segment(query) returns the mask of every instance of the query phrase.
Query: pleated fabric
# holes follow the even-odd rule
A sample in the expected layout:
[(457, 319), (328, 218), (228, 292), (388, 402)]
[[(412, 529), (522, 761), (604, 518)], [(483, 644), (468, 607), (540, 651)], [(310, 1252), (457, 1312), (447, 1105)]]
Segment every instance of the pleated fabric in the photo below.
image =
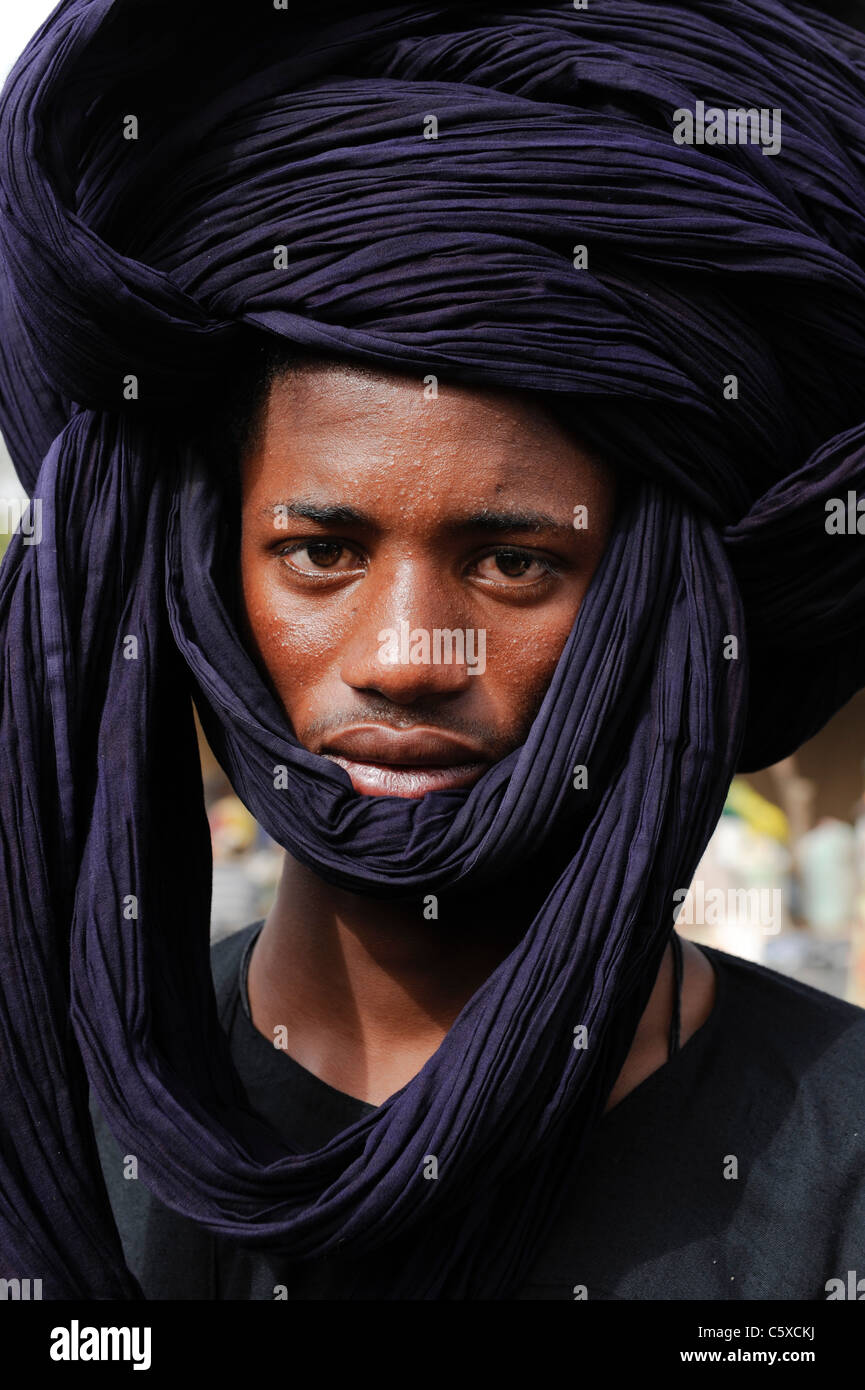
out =
[[(86, 1101), (91, 1084), (112, 1130), (157, 1198), (220, 1236), (297, 1258), (337, 1257), (349, 1299), (506, 1299), (521, 1288), (626, 1055), (672, 928), (675, 889), (687, 886), (719, 815), (732, 774), (788, 755), (865, 682), (865, 546), (861, 535), (827, 531), (827, 501), (865, 495), (865, 39), (811, 7), (756, 0), (538, 6), (411, 4), (365, 12), (322, 2), (308, 15), (245, 2), (203, 7), (193, 0), (63, 0), (12, 70), (0, 100), (0, 424), (25, 488), (42, 503), (41, 543), (15, 535), (0, 570), (0, 925), (0, 1276), (42, 1278), (45, 1297), (137, 1298), (103, 1187)], [(237, 631), (226, 495), (197, 427), (255, 339), (266, 337), (371, 365), (543, 393), (623, 478), (617, 524), (525, 742), (468, 788), (410, 800), (356, 795), (343, 769), (301, 747)], [(474, 894), (512, 883), (525, 930), (411, 1082), (320, 1150), (295, 1154), (247, 1107), (217, 1020), (209, 971), (210, 852), (191, 701), (240, 798), (279, 844), (332, 883), (381, 898)], [(696, 105), (780, 111), (782, 145), (677, 145), (674, 113)]]

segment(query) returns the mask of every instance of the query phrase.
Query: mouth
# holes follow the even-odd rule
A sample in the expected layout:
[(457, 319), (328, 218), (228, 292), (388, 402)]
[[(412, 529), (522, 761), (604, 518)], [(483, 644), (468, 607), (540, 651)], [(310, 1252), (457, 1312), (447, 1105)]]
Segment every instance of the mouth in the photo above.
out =
[(355, 791), (361, 794), (419, 798), (429, 792), (467, 787), (479, 778), (489, 762), (477, 749), (439, 731), (414, 729), (402, 732), (381, 726), (364, 726), (345, 731), (339, 737), (321, 750), (321, 755), (343, 767), (349, 776)]

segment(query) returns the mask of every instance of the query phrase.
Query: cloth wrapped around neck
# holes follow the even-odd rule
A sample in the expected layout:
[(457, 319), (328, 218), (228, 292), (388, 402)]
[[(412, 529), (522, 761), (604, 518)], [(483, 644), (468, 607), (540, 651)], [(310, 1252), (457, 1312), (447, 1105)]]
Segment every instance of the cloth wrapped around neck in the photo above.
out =
[[(680, 6), (612, 0), (594, 8), (412, 5), (362, 15), (325, 3), (310, 18), (228, 5), (207, 14), (189, 0), (64, 0), (12, 70), (0, 102), (0, 424), (24, 485), (42, 503), (41, 543), (14, 537), (0, 572), (3, 781), (0, 797), (0, 1028), (5, 1082), (0, 1151), (0, 1276), (42, 1278), (46, 1297), (135, 1297), (99, 1170), (86, 1101), (91, 1084), (113, 1131), (158, 1199), (221, 1236), (301, 1258), (339, 1256), (349, 1298), (502, 1298), (518, 1290), (626, 1055), (672, 928), (675, 890), (687, 886), (717, 820), (733, 773), (789, 754), (865, 682), (865, 545), (826, 529), (826, 501), (865, 489), (865, 43), (854, 31), (805, 7), (760, 0)], [(357, 796), (343, 770), (301, 747), (243, 644), (231, 599), (231, 516), (199, 433), (185, 428), (257, 333), (374, 365), (546, 393), (623, 479), (615, 529), (526, 740), (469, 788), (410, 800)], [(378, 898), (473, 894), (511, 883), (526, 929), (410, 1083), (319, 1151), (296, 1154), (246, 1105), (215, 1011), (207, 951), (211, 862), (191, 701), (239, 796), (278, 843), (331, 882)], [(677, 145), (673, 113), (696, 104), (781, 110), (782, 147)], [(438, 1157), (438, 1181), (424, 1179), (426, 1155)]]

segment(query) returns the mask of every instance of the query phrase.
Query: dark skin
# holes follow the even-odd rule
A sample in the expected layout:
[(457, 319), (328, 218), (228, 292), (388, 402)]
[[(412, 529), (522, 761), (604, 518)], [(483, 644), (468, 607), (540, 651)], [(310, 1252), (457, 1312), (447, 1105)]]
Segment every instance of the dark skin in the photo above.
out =
[[(610, 533), (614, 504), (613, 477), (527, 394), (441, 383), (435, 400), (412, 378), (318, 363), (278, 375), (270, 388), (242, 462), (241, 580), (249, 643), (304, 748), (343, 765), (358, 793), (418, 797), (442, 785), (470, 786), (488, 766), (524, 742)], [(423, 917), (420, 900), (395, 903), (358, 895), (333, 886), (286, 853), (278, 894), (250, 958), (248, 985), (253, 1023), (270, 1041), (284, 1027), (285, 1050), (310, 1072), (344, 1093), (377, 1105), (406, 1084), (435, 1052), (466, 1002), (513, 947), (524, 929), (492, 889), (482, 912), (450, 902), (448, 928)], [(669, 946), (626, 1061), (607, 1104), (608, 1109), (666, 1061), (674, 984)], [(382, 661), (383, 630), (484, 630), (485, 668), (471, 674), (466, 662)], [(701, 951), (684, 941), (682, 1036), (684, 1041), (708, 1018), (714, 999), (714, 972)], [(576, 504), (588, 506), (588, 528), (573, 527)]]

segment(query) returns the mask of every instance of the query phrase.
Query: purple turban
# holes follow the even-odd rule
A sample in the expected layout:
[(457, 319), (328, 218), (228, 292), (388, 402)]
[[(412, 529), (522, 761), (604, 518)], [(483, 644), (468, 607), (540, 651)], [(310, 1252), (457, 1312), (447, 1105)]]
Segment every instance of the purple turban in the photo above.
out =
[[(502, 1298), (518, 1289), (627, 1053), (671, 931), (675, 890), (689, 884), (735, 773), (786, 756), (865, 683), (865, 544), (854, 523), (865, 488), (865, 39), (806, 5), (764, 0), (592, 0), (588, 7), (412, 4), (356, 15), (352, 6), (201, 5), (192, 0), (63, 0), (13, 69), (0, 100), (0, 424), (25, 487), (41, 504), (41, 541), (16, 533), (0, 570), (0, 1056), (0, 1275), (42, 1278), (46, 1297), (135, 1298), (99, 1169), (87, 1089), (160, 1201), (223, 1237), (302, 1259), (338, 1254), (356, 1298)], [(232, 615), (224, 499), (191, 420), (255, 339), (265, 336), (373, 365), (546, 393), (625, 480), (615, 529), (525, 742), (468, 788), (410, 800), (356, 795), (343, 769), (303, 749), (243, 644)], [(476, 991), (422, 1071), (377, 1109), (315, 1152), (293, 1153), (246, 1103), (217, 1018), (209, 969), (210, 852), (191, 702), (239, 796), (277, 842), (332, 883), (381, 898), (482, 892), (544, 868), (519, 943)], [(732, 111), (777, 120), (780, 143), (736, 138)], [(424, 1180), (425, 1155), (437, 1155), (439, 1180)]]

